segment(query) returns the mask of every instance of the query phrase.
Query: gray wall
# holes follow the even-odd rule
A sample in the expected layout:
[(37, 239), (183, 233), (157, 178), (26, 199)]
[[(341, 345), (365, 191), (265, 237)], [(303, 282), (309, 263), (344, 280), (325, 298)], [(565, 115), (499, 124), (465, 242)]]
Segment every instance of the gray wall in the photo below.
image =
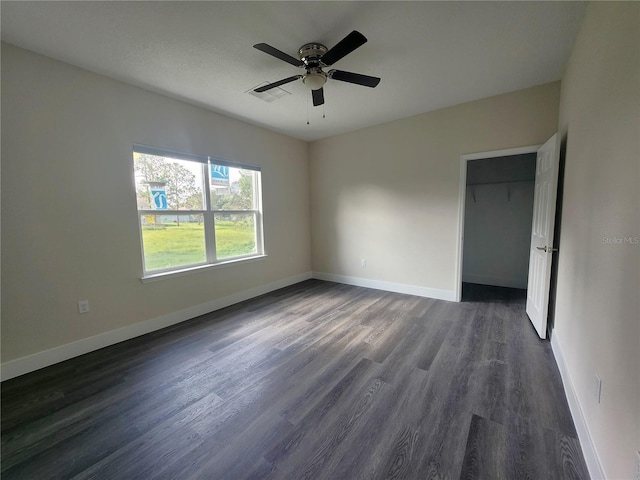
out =
[[(559, 97), (558, 83), (552, 83), (452, 107), (314, 142), (310, 146), (312, 234), (312, 263), (314, 271), (355, 279), (363, 279), (422, 288), (431, 296), (436, 289), (445, 298), (454, 298), (459, 268), (458, 256), (460, 181), (460, 156), (469, 153), (500, 150), (544, 143), (556, 132)], [(367, 258), (367, 267), (360, 267), (360, 258)]]
[[(574, 416), (585, 423), (607, 479), (634, 479), (636, 452), (640, 450), (640, 191), (638, 187), (640, 179), (640, 4), (636, 2), (594, 2), (589, 4), (562, 82), (559, 129), (566, 147), (565, 174), (558, 267), (555, 319), (552, 341), (557, 358), (563, 357), (567, 372), (566, 389), (576, 401)], [(602, 379), (601, 402), (597, 402), (593, 394), (596, 374)], [(582, 446), (589, 444), (581, 437)]]
[[(2, 56), (2, 357), (3, 363), (125, 328), (131, 329), (145, 321), (158, 319), (254, 288), (310, 272), (309, 180), (307, 143), (92, 73), (3, 43)], [(142, 259), (133, 175), (132, 148), (135, 143), (262, 166), (265, 251), (267, 256), (259, 260), (237, 263), (146, 284), (141, 283)], [(77, 301), (88, 298), (92, 311), (79, 316)]]

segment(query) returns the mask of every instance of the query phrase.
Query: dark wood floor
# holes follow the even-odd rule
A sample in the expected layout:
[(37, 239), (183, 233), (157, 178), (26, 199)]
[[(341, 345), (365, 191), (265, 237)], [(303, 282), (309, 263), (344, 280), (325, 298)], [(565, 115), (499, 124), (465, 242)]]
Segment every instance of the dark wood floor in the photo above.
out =
[(549, 342), (539, 340), (525, 315), (522, 291), (465, 285), (465, 302), (454, 303), (313, 280), (2, 383), (2, 478), (223, 479), (584, 479), (588, 476)]

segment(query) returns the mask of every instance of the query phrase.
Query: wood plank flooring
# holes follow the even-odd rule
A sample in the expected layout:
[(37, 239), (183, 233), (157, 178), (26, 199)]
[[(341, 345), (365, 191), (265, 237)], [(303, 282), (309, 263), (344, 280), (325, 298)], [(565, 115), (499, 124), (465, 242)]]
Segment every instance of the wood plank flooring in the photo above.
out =
[(2, 383), (2, 479), (472, 479), (588, 479), (588, 474), (549, 343), (538, 339), (525, 314), (523, 291), (465, 284), (464, 302), (456, 303), (312, 280)]

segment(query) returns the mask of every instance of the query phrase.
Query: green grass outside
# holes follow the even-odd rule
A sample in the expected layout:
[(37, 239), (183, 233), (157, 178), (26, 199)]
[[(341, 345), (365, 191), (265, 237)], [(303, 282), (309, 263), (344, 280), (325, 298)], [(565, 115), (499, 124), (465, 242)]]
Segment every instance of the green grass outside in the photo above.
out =
[[(172, 267), (185, 266), (201, 263), (205, 261), (204, 225), (195, 223), (183, 223), (178, 226), (174, 224), (165, 224), (159, 228), (146, 226), (142, 229), (146, 270), (150, 271)], [(216, 246), (218, 259), (223, 259), (255, 252), (255, 243), (253, 226), (231, 221), (216, 221)]]
[(253, 253), (255, 252), (255, 237), (253, 225), (239, 222), (223, 221), (217, 220), (215, 224), (216, 242), (216, 250), (218, 259), (226, 258)]

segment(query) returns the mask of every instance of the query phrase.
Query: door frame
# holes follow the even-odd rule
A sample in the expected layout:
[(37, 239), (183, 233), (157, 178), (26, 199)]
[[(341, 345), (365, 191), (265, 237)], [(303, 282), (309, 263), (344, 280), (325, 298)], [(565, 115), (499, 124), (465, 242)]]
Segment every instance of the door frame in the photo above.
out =
[(462, 298), (462, 278), (463, 260), (465, 207), (466, 197), (467, 162), (473, 160), (485, 159), (517, 155), (525, 154), (536, 153), (542, 144), (507, 149), (466, 154), (460, 156), (460, 177), (459, 190), (458, 213), (457, 257), (457, 265), (455, 289), (454, 293), (456, 302), (460, 302)]

